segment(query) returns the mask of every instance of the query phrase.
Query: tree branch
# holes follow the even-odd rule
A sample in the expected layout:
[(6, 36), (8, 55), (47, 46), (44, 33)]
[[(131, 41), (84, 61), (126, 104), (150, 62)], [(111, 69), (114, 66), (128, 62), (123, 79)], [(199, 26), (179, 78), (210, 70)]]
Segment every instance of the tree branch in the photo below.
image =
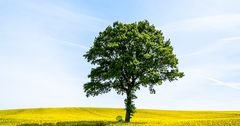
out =
[(123, 68), (123, 66), (121, 66), (121, 71), (122, 75), (124, 78), (127, 84), (129, 81), (129, 80)]
[(124, 87), (122, 78), (119, 79), (120, 85), (124, 91), (127, 91), (127, 89), (128, 88)]

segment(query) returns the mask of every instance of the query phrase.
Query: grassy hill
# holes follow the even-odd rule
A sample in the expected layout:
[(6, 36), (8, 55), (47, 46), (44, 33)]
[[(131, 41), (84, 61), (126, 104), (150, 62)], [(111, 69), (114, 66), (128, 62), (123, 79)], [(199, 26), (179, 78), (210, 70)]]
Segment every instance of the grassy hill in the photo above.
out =
[[(120, 115), (124, 118), (124, 109), (108, 108), (38, 108), (36, 109), (27, 109), (5, 110), (0, 110), (0, 126), (11, 126), (22, 125), (22, 126), (30, 124), (35, 124), (54, 125), (62, 123), (64, 126), (71, 125), (76, 125), (85, 124), (92, 125), (96, 124), (101, 125), (121, 125), (116, 122), (116, 116)], [(171, 126), (240, 126), (240, 111), (179, 111), (157, 110), (152, 110), (138, 109), (134, 116), (130, 125), (150, 125)], [(45, 123), (53, 123), (51, 124), (43, 124)], [(130, 124), (122, 124), (124, 125), (128, 125)]]

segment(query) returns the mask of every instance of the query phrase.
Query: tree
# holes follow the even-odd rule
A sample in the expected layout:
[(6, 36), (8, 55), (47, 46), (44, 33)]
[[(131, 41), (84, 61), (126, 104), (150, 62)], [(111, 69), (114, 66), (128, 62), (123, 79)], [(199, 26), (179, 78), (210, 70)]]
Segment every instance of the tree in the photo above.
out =
[(84, 84), (84, 89), (87, 97), (92, 96), (96, 96), (100, 94), (109, 93), (113, 88), (119, 95), (126, 95), (125, 104), (126, 115), (125, 118), (125, 122), (130, 122), (130, 119), (135, 111), (135, 106), (133, 100), (137, 98), (135, 94), (141, 87), (148, 87), (151, 93), (155, 93), (154, 85), (161, 85), (165, 81), (173, 81), (184, 76), (184, 72), (179, 72), (177, 65), (178, 64), (178, 60), (173, 52), (173, 48), (170, 44), (170, 40), (165, 40), (163, 35), (161, 31), (156, 29), (154, 25), (150, 25), (148, 21), (146, 20), (128, 24), (124, 24), (120, 22), (114, 22), (112, 26), (108, 26), (104, 31), (99, 33), (99, 36), (95, 38), (93, 46), (88, 50), (84, 56), (91, 64), (95, 65), (95, 68), (93, 68), (88, 76), (90, 78), (90, 82)]

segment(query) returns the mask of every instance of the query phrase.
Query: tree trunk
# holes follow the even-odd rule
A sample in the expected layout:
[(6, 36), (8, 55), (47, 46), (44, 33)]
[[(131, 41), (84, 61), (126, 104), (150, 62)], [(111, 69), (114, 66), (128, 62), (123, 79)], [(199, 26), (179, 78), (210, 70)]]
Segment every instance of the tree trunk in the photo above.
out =
[(126, 110), (125, 121), (126, 122), (130, 122), (130, 117), (131, 119), (130, 115), (130, 112)]
[(124, 109), (126, 109), (125, 122), (130, 122), (131, 115), (132, 111), (132, 102), (131, 91), (129, 91), (125, 94), (127, 94), (127, 98), (125, 100), (125, 104), (126, 108)]

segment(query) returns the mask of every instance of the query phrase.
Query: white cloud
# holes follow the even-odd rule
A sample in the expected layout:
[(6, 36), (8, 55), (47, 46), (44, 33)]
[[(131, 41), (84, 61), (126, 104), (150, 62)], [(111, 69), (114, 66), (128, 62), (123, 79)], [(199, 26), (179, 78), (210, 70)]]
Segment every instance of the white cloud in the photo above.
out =
[[(4, 23), (0, 30), (1, 41), (0, 45), (0, 76), (0, 108), (34, 107), (75, 106), (110, 107), (124, 107), (123, 100), (125, 96), (118, 96), (114, 92), (109, 94), (87, 99), (81, 85), (87, 81), (88, 67), (86, 63), (82, 58), (78, 51), (82, 49), (84, 51), (88, 49), (88, 39), (85, 35), (94, 36), (95, 33), (100, 31), (105, 25), (110, 23), (104, 19), (83, 12), (88, 12), (88, 10), (81, 11), (81, 4), (77, 10), (57, 4), (41, 2), (37, 3), (29, 1), (25, 3), (20, 2), (15, 6), (10, 9), (13, 13), (7, 13), (11, 16), (2, 19)], [(141, 90), (137, 93), (139, 97), (136, 101), (136, 105), (142, 108), (187, 109), (195, 108), (199, 109), (204, 108), (211, 108), (210, 104), (218, 104), (225, 103), (229, 98), (228, 89), (239, 89), (239, 83), (226, 81), (226, 79), (218, 80), (221, 76), (230, 71), (238, 71), (240, 67), (238, 63), (229, 61), (227, 56), (224, 60), (218, 61), (211, 61), (217, 55), (209, 55), (218, 50), (219, 54), (227, 53), (225, 47), (232, 46), (238, 47), (239, 36), (235, 37), (229, 37), (218, 40), (214, 43), (210, 43), (204, 48), (188, 54), (182, 59), (180, 63), (184, 64), (180, 70), (185, 72), (186, 76), (182, 79), (171, 84), (162, 85), (158, 87), (156, 95), (150, 95), (148, 90)], [(203, 35), (210, 33), (207, 30), (222, 30), (229, 31), (232, 29), (239, 28), (240, 24), (240, 14), (226, 14), (220, 15), (192, 18), (180, 21), (169, 23), (163, 27), (169, 31), (181, 31), (170, 35), (182, 36), (187, 31), (193, 31), (206, 30), (198, 34)], [(210, 83), (224, 86), (224, 92), (214, 90), (216, 94), (226, 94), (226, 98), (221, 101), (214, 102), (209, 97), (210, 92), (204, 92), (206, 88), (213, 88)], [(191, 44), (195, 44), (184, 38), (187, 44), (180, 48), (191, 48)], [(155, 17), (165, 19), (158, 14), (152, 13), (153, 15), (148, 19), (152, 19)], [(235, 106), (240, 97), (231, 97)], [(209, 59), (202, 59), (197, 56), (205, 56)], [(225, 106), (226, 110), (234, 104)], [(217, 107), (222, 110), (223, 106), (220, 105)], [(110, 21), (112, 17), (106, 16)], [(237, 94), (232, 94), (232, 96), (240, 96)], [(199, 97), (204, 94), (206, 97)], [(156, 23), (161, 19), (156, 19)], [(167, 14), (166, 17), (172, 17)], [(239, 105), (235, 108), (239, 109)], [(194, 34), (187, 34), (190, 36)], [(214, 105), (213, 109), (216, 109)]]
[(239, 89), (240, 91), (240, 82), (227, 82), (221, 81), (212, 77), (208, 76), (204, 76), (205, 78), (215, 83), (216, 84), (228, 87), (236, 89)]
[(192, 18), (180, 21), (170, 23), (163, 26), (163, 28), (167, 30), (168, 31), (191, 31), (208, 30), (229, 30), (232, 28), (236, 28), (236, 26), (240, 26), (240, 14), (236, 13), (238, 14), (228, 14), (211, 16), (201, 17)]
[[(213, 66), (211, 65), (207, 66), (207, 65), (201, 67), (203, 68), (197, 67), (199, 68), (189, 68), (184, 70), (185, 74), (187, 74), (189, 76), (196, 76), (194, 77), (199, 78), (200, 82), (203, 82), (203, 80), (208, 80), (214, 83), (208, 83), (211, 84), (225, 86), (229, 88), (240, 89), (240, 82), (232, 82), (222, 81), (215, 78), (221, 77), (221, 74), (224, 73), (228, 73), (230, 71), (236, 70), (240, 69), (240, 65), (233, 65), (227, 64), (221, 65), (217, 64)], [(191, 80), (190, 84), (191, 83), (196, 83), (195, 80)], [(228, 66), (230, 67), (225, 67)]]
[[(213, 43), (211, 43), (207, 45), (203, 48), (193, 52), (183, 55), (182, 57), (186, 57), (200, 55), (204, 55), (209, 54), (213, 52), (220, 51), (221, 49), (221, 53), (224, 49), (225, 48), (231, 46), (239, 46), (240, 42), (240, 41), (237, 40), (240, 40), (240, 37), (238, 36), (236, 37), (230, 37), (222, 38)], [(229, 51), (231, 51), (230, 49)]]
[[(0, 93), (0, 108), (11, 108), (34, 107), (67, 106), (78, 106), (84, 96), (82, 89), (82, 84), (88, 79), (81, 77), (82, 73), (81, 68), (87, 66), (80, 66), (82, 62), (78, 51), (87, 49), (88, 47), (84, 46), (83, 43), (77, 43), (69, 42), (69, 40), (64, 37), (72, 33), (66, 33), (72, 30), (70, 26), (78, 26), (76, 28), (81, 27), (80, 31), (85, 31), (90, 29), (91, 32), (97, 30), (94, 28), (99, 28), (105, 21), (93, 16), (75, 13), (63, 7), (59, 7), (46, 3), (47, 7), (43, 4), (37, 5), (36, 3), (32, 4), (28, 3), (21, 3), (18, 7), (24, 6), (19, 13), (24, 14), (19, 17), (19, 14), (14, 14), (20, 8), (16, 8), (10, 11), (14, 12), (11, 16), (3, 18), (0, 22), (1, 29), (0, 30), (0, 86), (1, 84)], [(80, 63), (76, 68), (72, 69), (72, 64), (75, 65), (72, 61)], [(72, 49), (67, 49), (66, 46), (80, 49), (77, 51)], [(81, 37), (80, 33), (74, 35)], [(78, 68), (80, 70), (73, 71)], [(54, 34), (55, 32), (60, 34)]]
[[(232, 41), (240, 40), (240, 36), (237, 36), (233, 37), (229, 37), (223, 38), (220, 40), (227, 41)], [(240, 41), (239, 41), (239, 42), (240, 42)]]
[(72, 47), (79, 48), (85, 50), (89, 50), (87, 49), (91, 48), (84, 45), (74, 43), (67, 41), (61, 41), (59, 42), (67, 46)]

